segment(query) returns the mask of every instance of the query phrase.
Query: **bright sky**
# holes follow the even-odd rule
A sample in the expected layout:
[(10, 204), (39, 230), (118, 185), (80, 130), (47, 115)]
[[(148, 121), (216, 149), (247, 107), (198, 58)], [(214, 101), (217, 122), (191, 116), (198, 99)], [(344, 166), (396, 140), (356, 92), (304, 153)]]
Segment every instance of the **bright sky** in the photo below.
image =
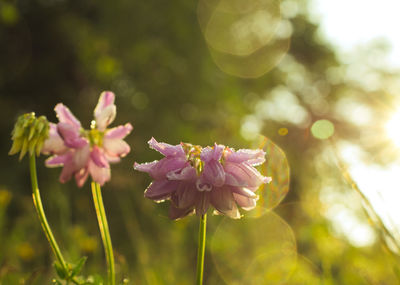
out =
[[(344, 162), (352, 178), (369, 201), (386, 226), (400, 242), (400, 210), (399, 206), (400, 198), (400, 158), (394, 161), (385, 165), (374, 164), (372, 163), (366, 164), (363, 158), (370, 157), (362, 148), (353, 143), (343, 141), (339, 141), (337, 145), (339, 152), (340, 159)], [(328, 184), (321, 188), (320, 199), (324, 203), (326, 211), (325, 216), (332, 221), (333, 229), (338, 233), (346, 236), (353, 245), (360, 246), (366, 246), (372, 244), (376, 239), (375, 235), (370, 226), (366, 217), (358, 215), (361, 200), (357, 194), (349, 186), (346, 192), (337, 191), (337, 186)], [(392, 141), (386, 146), (395, 158), (400, 154), (400, 106), (392, 115), (390, 119), (386, 122), (384, 130), (380, 135), (390, 139)]]
[[(358, 146), (347, 144), (342, 144), (340, 147), (342, 157), (349, 167), (349, 171), (361, 190), (371, 203), (376, 211), (388, 228), (396, 237), (400, 239), (400, 213), (399, 209), (400, 193), (400, 182), (398, 178), (400, 171), (400, 160), (391, 164), (383, 166), (379, 165), (367, 165), (362, 162), (362, 151)], [(350, 239), (357, 243), (361, 244), (366, 239), (365, 232), (363, 236), (351, 236)], [(345, 225), (348, 221), (338, 221)], [(357, 235), (357, 232), (352, 233)]]
[(320, 25), (323, 33), (329, 41), (335, 46), (346, 52), (351, 52), (356, 46), (366, 44), (372, 40), (380, 38), (384, 38), (391, 46), (391, 50), (386, 63), (391, 67), (395, 67), (400, 68), (400, 38), (399, 34), (400, 20), (399, 11), (400, 13), (400, 0), (312, 0), (311, 11), (313, 17)]
[[(365, 45), (376, 39), (383, 39), (390, 45), (391, 49), (387, 59), (383, 59), (388, 67), (400, 69), (400, 0), (312, 0), (311, 11), (313, 20), (320, 25), (320, 31), (328, 41), (342, 53), (352, 54), (356, 48)], [(399, 207), (400, 197), (400, 161), (384, 167), (375, 165), (368, 166), (363, 163), (360, 157), (360, 149), (356, 146), (343, 145), (341, 149), (342, 157), (349, 165), (351, 174), (361, 189), (369, 199), (377, 212), (392, 231), (400, 238), (400, 211)], [(350, 232), (350, 228), (357, 229), (357, 224), (345, 210), (341, 211), (337, 206), (333, 205), (336, 209), (332, 219), (334, 223), (341, 224), (342, 232), (347, 233), (350, 241), (361, 246), (368, 244), (374, 240), (369, 232), (363, 229), (365, 225), (359, 224), (360, 230)], [(400, 150), (400, 109), (386, 125), (387, 133)]]

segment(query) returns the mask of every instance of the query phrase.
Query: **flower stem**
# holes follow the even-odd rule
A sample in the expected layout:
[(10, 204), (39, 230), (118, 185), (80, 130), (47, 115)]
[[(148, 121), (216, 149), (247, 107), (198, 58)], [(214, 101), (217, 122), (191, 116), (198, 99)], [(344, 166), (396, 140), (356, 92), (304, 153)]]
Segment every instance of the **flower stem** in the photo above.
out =
[(65, 261), (56, 241), (49, 225), (46, 217), (44, 211), (42, 203), (38, 186), (36, 166), (36, 162), (35, 153), (30, 156), (30, 171), (32, 188), (32, 192), (33, 202), (40, 221), (42, 227), (44, 232), (57, 259), (65, 273), (67, 277), (69, 273), (67, 264)]
[(202, 285), (203, 283), (204, 262), (205, 251), (206, 237), (206, 230), (207, 214), (203, 214), (200, 219), (199, 232), (198, 248), (197, 259), (197, 270), (196, 285)]
[(93, 181), (91, 184), (94, 203), (97, 217), (100, 231), (107, 261), (108, 269), (107, 268), (108, 276), (108, 285), (115, 285), (115, 271), (113, 250), (112, 245), (108, 224), (106, 216), (103, 202), (101, 192), (101, 188), (99, 184)]

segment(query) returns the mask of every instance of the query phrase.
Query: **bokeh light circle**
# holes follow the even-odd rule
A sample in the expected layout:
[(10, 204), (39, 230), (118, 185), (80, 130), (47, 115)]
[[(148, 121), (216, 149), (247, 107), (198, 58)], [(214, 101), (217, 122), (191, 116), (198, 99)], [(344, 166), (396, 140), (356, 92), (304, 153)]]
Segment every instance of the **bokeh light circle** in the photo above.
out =
[(315, 284), (321, 284), (322, 281), (321, 278), (322, 275), (320, 269), (308, 259), (305, 256), (299, 255), (297, 257), (296, 267), (286, 284), (294, 285)]
[(218, 67), (224, 72), (231, 75), (244, 78), (256, 78), (261, 76), (276, 66), (287, 52), (290, 44), (290, 38), (292, 31), (290, 22), (281, 18), (279, 0), (255, 0), (251, 1), (227, 0), (200, 0), (198, 6), (197, 12), (199, 24), (209, 49), (211, 56)]
[(284, 127), (283, 128), (279, 128), (278, 133), (280, 136), (286, 136), (288, 133), (288, 129)]
[(328, 120), (322, 119), (324, 120), (318, 120), (315, 122), (313, 124), (311, 128), (311, 132), (314, 137), (318, 139), (324, 140), (327, 139), (333, 135), (335, 130), (333, 123)]
[(229, 1), (225, 0), (214, 2), (216, 1), (199, 0), (198, 14), (199, 22), (205, 38), (210, 47), (217, 51), (237, 55), (244, 56), (249, 55), (270, 42), (280, 22), (280, 0)]
[(253, 147), (263, 149), (266, 154), (266, 160), (260, 168), (260, 172), (265, 176), (271, 177), (272, 181), (269, 183), (261, 186), (256, 193), (260, 196), (257, 202), (257, 208), (251, 212), (256, 213), (260, 210), (262, 214), (265, 209), (270, 210), (277, 206), (285, 197), (289, 190), (290, 182), (290, 167), (284, 151), (280, 148), (271, 140), (263, 136), (261, 136), (258, 143)]
[(274, 213), (270, 211), (265, 211), (263, 215), (257, 218), (253, 218), (247, 217), (240, 220), (223, 219), (214, 234), (211, 241), (211, 250), (214, 263), (218, 272), (223, 280), (228, 284), (284, 284), (295, 268), (297, 259), (295, 236), (289, 225), (284, 220)]
[(290, 45), (290, 38), (285, 38), (281, 39), (276, 39), (272, 42), (259, 49), (250, 55), (246, 56), (232, 55), (234, 54), (220, 52), (209, 46), (209, 51), (216, 65), (224, 72), (231, 75), (244, 78), (257, 78), (263, 75), (275, 67), (282, 59), (286, 54)]

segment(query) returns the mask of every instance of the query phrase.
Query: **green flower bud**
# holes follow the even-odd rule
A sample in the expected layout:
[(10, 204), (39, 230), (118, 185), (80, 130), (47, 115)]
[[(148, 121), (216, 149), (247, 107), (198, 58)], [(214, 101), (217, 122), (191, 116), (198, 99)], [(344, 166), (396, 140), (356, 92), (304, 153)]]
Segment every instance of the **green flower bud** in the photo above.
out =
[(45, 116), (35, 117), (35, 112), (23, 114), (18, 118), (16, 123), (12, 132), (12, 139), (13, 143), (8, 155), (13, 155), (20, 152), (19, 160), (21, 160), (28, 151), (30, 155), (36, 154), (36, 156), (39, 156), (45, 140), (49, 137), (49, 123)]

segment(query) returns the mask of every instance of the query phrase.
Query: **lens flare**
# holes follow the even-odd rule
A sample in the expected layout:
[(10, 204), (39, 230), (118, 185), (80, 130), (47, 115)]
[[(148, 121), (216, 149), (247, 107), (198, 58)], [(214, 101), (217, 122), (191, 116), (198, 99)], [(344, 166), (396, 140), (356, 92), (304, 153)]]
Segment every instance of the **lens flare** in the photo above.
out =
[(238, 221), (223, 219), (215, 231), (210, 244), (211, 253), (216, 268), (220, 276), (227, 284), (236, 285), (252, 285), (267, 284), (271, 285), (286, 284), (293, 284), (287, 282), (297, 265), (297, 247), (294, 233), (288, 224), (280, 217), (276, 214), (270, 211), (265, 211), (262, 216), (255, 218), (246, 217)]
[(385, 128), (387, 135), (393, 142), (396, 146), (400, 147), (400, 109), (398, 109), (393, 115), (390, 120), (386, 123)]
[(200, 0), (198, 5), (197, 14), (200, 27), (208, 46), (211, 57), (219, 68), (224, 72), (231, 75), (244, 78), (256, 78), (263, 75), (275, 67), (288, 51), (293, 28), (290, 21), (281, 17), (279, 0), (254, 0), (250, 1), (234, 0)]

